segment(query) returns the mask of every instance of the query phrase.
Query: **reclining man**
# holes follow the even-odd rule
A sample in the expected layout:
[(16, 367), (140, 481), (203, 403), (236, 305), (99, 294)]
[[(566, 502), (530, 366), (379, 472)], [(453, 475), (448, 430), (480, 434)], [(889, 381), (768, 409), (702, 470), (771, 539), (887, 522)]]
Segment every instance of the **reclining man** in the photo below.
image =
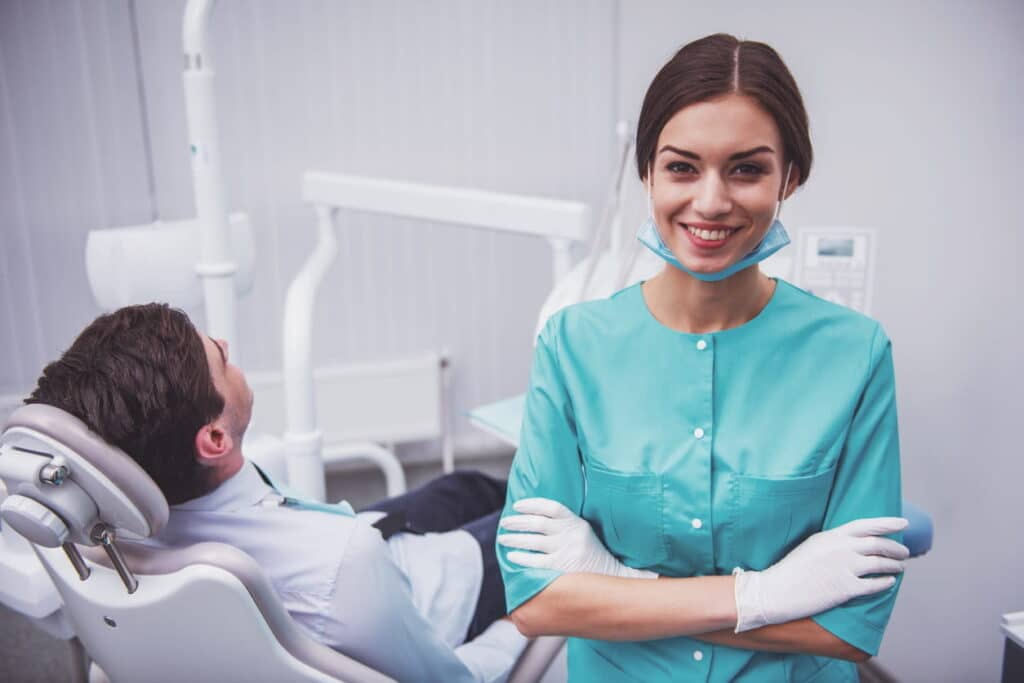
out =
[(159, 486), (171, 506), (168, 524), (151, 542), (174, 547), (209, 541), (233, 544), (255, 558), (271, 581), (289, 613), (315, 638), (400, 681), (497, 681), (506, 677), (527, 642), (505, 616), (504, 593), (495, 553), (496, 523), (505, 498), (505, 484), (477, 473), (454, 473), (355, 516), (345, 503), (333, 509), (305, 509), (284, 497), (242, 452), (242, 439), (251, 417), (253, 395), (241, 370), (230, 362), (227, 345), (197, 332), (185, 314), (160, 303), (122, 308), (89, 324), (60, 359), (46, 367), (27, 403), (47, 403), (77, 416), (95, 432), (133, 457)]

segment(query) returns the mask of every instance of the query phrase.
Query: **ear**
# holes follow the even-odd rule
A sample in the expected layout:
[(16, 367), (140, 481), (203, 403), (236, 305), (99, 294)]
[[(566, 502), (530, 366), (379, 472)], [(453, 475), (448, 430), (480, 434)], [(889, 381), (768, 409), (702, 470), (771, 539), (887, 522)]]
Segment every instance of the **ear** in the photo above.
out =
[(197, 433), (195, 439), (196, 458), (201, 465), (210, 466), (217, 465), (224, 456), (232, 452), (234, 445), (230, 431), (218, 420), (203, 426)]

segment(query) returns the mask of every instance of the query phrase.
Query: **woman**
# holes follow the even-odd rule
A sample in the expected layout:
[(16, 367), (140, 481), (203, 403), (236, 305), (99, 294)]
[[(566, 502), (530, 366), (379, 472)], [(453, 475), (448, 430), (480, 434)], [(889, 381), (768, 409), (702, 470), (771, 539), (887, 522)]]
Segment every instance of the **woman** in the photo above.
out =
[(882, 536), (902, 530), (896, 415), (890, 342), (877, 322), (763, 275), (756, 264), (789, 241), (777, 218), (782, 201), (807, 180), (812, 160), (806, 113), (797, 86), (779, 56), (766, 45), (714, 34), (683, 47), (657, 74), (645, 97), (637, 129), (637, 166), (650, 198), (651, 216), (638, 237), (668, 262), (659, 276), (604, 300), (571, 307), (552, 317), (538, 339), (520, 444), (510, 475), (504, 527), (533, 534), (502, 534), (499, 549), (510, 615), (526, 634), (570, 634), (570, 680), (856, 681), (855, 662), (876, 653), (891, 610), (906, 548)]

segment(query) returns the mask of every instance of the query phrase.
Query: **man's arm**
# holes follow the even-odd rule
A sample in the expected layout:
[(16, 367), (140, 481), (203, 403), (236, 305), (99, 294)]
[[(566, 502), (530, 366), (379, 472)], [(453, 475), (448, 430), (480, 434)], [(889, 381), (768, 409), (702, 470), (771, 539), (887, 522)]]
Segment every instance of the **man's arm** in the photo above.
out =
[(462, 683), (487, 683), (500, 680), (509, 673), (525, 646), (526, 640), (506, 621), (499, 621), (473, 641), (452, 649), (413, 604), (408, 578), (394, 562), (387, 546), (376, 529), (360, 525), (352, 535), (338, 574), (329, 615), (324, 616), (317, 629), (325, 643), (399, 681), (432, 680)]

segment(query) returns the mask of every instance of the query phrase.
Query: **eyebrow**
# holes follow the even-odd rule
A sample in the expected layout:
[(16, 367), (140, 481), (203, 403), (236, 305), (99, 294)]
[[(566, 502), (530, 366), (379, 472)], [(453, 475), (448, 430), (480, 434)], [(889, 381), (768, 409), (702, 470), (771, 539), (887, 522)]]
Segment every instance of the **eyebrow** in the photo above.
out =
[[(768, 146), (763, 145), (751, 149), (735, 153), (730, 156), (728, 160), (733, 161), (749, 157), (762, 152), (774, 153), (774, 150)], [(698, 161), (701, 160), (700, 156), (693, 152), (677, 148), (670, 145), (665, 145), (659, 150), (659, 154), (666, 151), (672, 152), (678, 155)]]
[(218, 351), (221, 357), (224, 369), (226, 367), (227, 361), (224, 352), (223, 348), (212, 338), (208, 336), (208, 339), (214, 344)]

